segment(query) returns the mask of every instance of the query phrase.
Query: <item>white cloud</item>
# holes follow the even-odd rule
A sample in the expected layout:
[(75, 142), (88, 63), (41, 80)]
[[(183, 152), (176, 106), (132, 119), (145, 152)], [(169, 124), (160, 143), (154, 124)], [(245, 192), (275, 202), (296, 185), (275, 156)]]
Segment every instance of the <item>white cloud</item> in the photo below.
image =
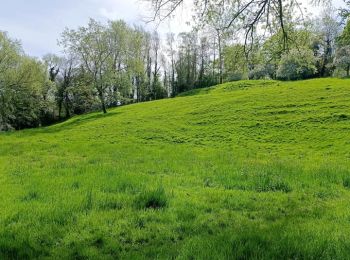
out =
[(109, 0), (105, 0), (103, 1), (99, 1), (100, 8), (99, 9), (99, 14), (104, 17), (111, 20), (119, 19), (130, 20), (136, 20), (138, 16), (138, 12), (137, 7), (133, 1), (128, 1), (128, 2), (117, 0), (113, 1)]
[[(162, 33), (172, 32), (177, 33), (189, 30), (190, 26), (186, 24), (187, 22), (194, 23), (191, 16), (193, 4), (191, 0), (186, 0), (184, 5), (179, 8), (176, 12), (173, 19), (165, 21), (158, 26), (154, 23), (145, 24), (144, 22), (150, 15), (150, 7), (142, 0), (82, 0), (78, 1), (66, 0), (54, 1), (40, 0), (32, 1), (14, 0), (9, 1), (3, 1), (0, 11), (0, 30), (8, 31), (11, 36), (21, 40), (24, 48), (27, 53), (31, 55), (40, 56), (49, 51), (58, 53), (57, 40), (65, 27), (74, 28), (85, 25), (90, 17), (104, 22), (108, 20), (122, 19), (131, 24), (142, 24), (149, 30), (157, 29)], [(308, 6), (309, 12), (314, 14), (319, 12), (322, 8), (312, 7)], [(343, 0), (332, 0), (337, 8), (343, 4)], [(303, 5), (306, 7), (306, 0)]]

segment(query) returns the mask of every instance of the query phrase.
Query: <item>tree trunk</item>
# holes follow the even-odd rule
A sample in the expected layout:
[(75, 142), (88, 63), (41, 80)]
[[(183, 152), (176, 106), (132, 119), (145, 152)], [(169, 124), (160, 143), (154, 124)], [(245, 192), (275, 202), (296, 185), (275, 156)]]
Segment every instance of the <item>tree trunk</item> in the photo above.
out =
[(65, 111), (66, 115), (65, 113), (66, 118), (70, 118), (70, 110), (69, 103), (69, 99), (67, 91), (65, 91), (64, 98), (64, 103)]
[(65, 106), (66, 116), (66, 118), (70, 118), (70, 115), (69, 106), (67, 103)]
[(215, 79), (215, 77), (215, 69), (216, 55), (216, 51), (215, 47), (216, 49), (216, 43), (214, 38), (213, 51), (214, 51), (213, 55), (213, 59), (212, 74), (212, 78), (216, 81), (214, 82), (218, 82), (216, 80), (218, 79)]
[(326, 50), (324, 55), (322, 67), (320, 72), (320, 76), (323, 77), (327, 76), (326, 75), (326, 71), (328, 62), (329, 62), (332, 51), (331, 42), (328, 38), (326, 41)]
[(223, 64), (222, 49), (222, 45), (220, 31), (217, 31), (218, 39), (219, 56), (219, 83), (222, 84), (223, 82)]
[(100, 90), (98, 91), (99, 95), (99, 96), (101, 103), (102, 112), (105, 114), (107, 113), (105, 102), (102, 90)]
[(62, 107), (62, 102), (59, 102), (58, 105), (58, 115), (59, 121), (61, 119)]
[(171, 80), (172, 92), (172, 96), (175, 97), (177, 93), (177, 92), (175, 84), (175, 63), (173, 58), (172, 61), (172, 73)]

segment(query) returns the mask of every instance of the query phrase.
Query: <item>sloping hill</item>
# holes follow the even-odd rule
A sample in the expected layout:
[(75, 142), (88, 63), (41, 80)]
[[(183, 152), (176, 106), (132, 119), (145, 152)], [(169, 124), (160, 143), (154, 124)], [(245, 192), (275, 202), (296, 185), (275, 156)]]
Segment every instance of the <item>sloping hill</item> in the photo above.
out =
[(350, 80), (323, 79), (295, 82), (253, 81), (230, 83), (208, 89), (189, 92), (177, 98), (133, 105), (112, 110), (106, 115), (96, 113), (74, 118), (66, 122), (47, 128), (0, 134), (0, 258), (88, 258), (93, 259), (138, 258), (230, 259), (234, 258), (297, 259), (303, 258), (344, 259), (349, 258), (350, 212)]

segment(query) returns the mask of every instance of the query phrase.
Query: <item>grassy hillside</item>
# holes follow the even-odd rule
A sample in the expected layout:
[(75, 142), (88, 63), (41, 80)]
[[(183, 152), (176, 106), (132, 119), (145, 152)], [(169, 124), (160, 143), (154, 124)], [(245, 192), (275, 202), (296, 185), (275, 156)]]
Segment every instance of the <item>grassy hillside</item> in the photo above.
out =
[(289, 83), (258, 81), (230, 83), (213, 88), (190, 92), (178, 98), (128, 106), (112, 110), (106, 115), (96, 113), (74, 118), (64, 123), (46, 128), (9, 133), (0, 135), (0, 258), (82, 258), (99, 259), (132, 258), (230, 259), (234, 258), (349, 259), (350, 237), (350, 80), (323, 79)]

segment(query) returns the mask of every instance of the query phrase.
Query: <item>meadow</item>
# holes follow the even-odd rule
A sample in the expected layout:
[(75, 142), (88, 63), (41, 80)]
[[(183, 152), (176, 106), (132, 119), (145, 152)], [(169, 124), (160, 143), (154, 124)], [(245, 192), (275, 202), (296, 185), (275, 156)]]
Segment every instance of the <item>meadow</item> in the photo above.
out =
[(0, 134), (0, 259), (263, 259), (350, 259), (350, 80), (334, 79), (317, 79), (295, 82), (263, 81), (241, 81), (188, 92), (175, 98), (110, 109), (109, 114), (94, 113), (75, 117), (65, 122), (48, 127)]

